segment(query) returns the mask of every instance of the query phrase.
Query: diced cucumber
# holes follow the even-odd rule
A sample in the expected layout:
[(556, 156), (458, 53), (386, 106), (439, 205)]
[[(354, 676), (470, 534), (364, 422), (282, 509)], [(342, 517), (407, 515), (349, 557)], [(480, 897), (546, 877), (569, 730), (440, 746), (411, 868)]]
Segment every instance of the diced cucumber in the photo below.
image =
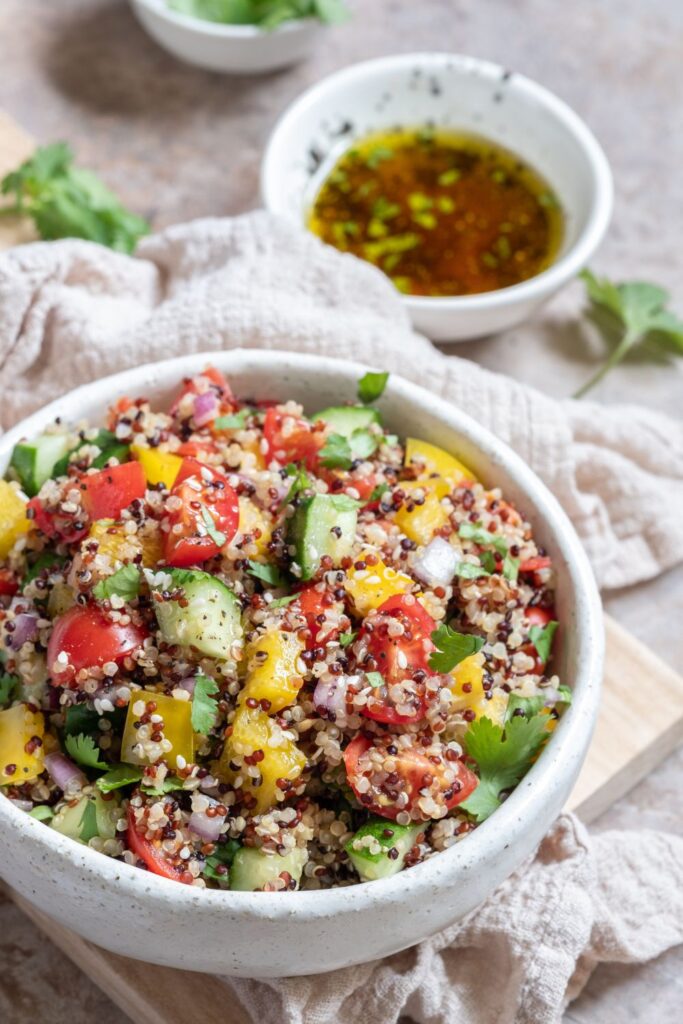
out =
[(331, 407), (323, 410), (312, 417), (312, 421), (322, 420), (330, 425), (336, 433), (348, 438), (357, 430), (365, 428), (374, 423), (381, 424), (380, 415), (376, 409), (365, 406), (342, 406), (338, 407)]
[[(242, 637), (241, 606), (233, 591), (211, 574), (202, 571), (178, 569), (162, 570), (172, 578), (172, 590), (182, 589), (183, 602), (173, 599), (153, 603), (157, 620), (165, 640), (169, 643), (184, 646), (192, 646), (209, 657), (228, 659), (233, 643)], [(168, 588), (156, 586), (155, 590), (163, 590)]]
[(100, 453), (92, 462), (92, 467), (100, 469), (106, 465), (110, 458), (115, 457), (121, 463), (128, 460), (130, 453), (129, 446), (120, 442), (111, 431), (101, 429), (93, 440), (80, 442), (76, 447), (69, 450), (54, 466), (53, 476), (58, 477), (66, 474), (71, 460), (71, 455), (77, 452), (86, 445), (95, 445), (101, 449)]
[(16, 472), (22, 487), (28, 496), (32, 497), (36, 495), (45, 481), (53, 475), (55, 465), (65, 455), (69, 448), (68, 436), (64, 434), (44, 434), (31, 441), (21, 442), (14, 446), (10, 464)]
[[(407, 855), (415, 844), (419, 834), (424, 831), (425, 825), (421, 823), (410, 825), (400, 825), (384, 818), (372, 818), (345, 844), (345, 850), (363, 882), (391, 877), (402, 869)], [(363, 846), (357, 849), (355, 844), (369, 836), (378, 843), (382, 849), (375, 853), (370, 852), (371, 847)], [(397, 856), (390, 856), (388, 852), (393, 849), (397, 851)]]
[(87, 844), (95, 835), (105, 839), (115, 838), (119, 804), (118, 798), (105, 800), (100, 792), (95, 792), (92, 796), (84, 795), (74, 805), (68, 805), (55, 816), (50, 823), (52, 828), (78, 842)]
[(298, 884), (308, 857), (307, 850), (297, 847), (285, 855), (269, 854), (260, 849), (251, 847), (241, 847), (235, 855), (229, 871), (230, 890), (245, 891), (261, 891), (267, 883), (275, 880), (283, 872), (287, 872)]
[(295, 559), (301, 568), (301, 580), (311, 579), (317, 571), (323, 556), (329, 556), (336, 567), (342, 559), (351, 553), (356, 533), (358, 503), (344, 495), (334, 495), (324, 494), (305, 499), (300, 502), (291, 521), (289, 539), (296, 549)]

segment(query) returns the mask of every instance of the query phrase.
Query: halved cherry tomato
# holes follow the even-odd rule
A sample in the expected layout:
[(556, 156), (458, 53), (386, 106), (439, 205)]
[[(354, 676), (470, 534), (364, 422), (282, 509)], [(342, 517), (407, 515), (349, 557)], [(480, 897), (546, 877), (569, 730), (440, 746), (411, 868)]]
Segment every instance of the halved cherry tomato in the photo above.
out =
[(78, 484), (82, 492), (81, 503), (88, 517), (92, 521), (103, 519), (118, 519), (122, 511), (135, 500), (144, 498), (146, 489), (146, 480), (143, 468), (139, 462), (134, 460), (130, 462), (104, 469), (97, 473), (83, 476)]
[(0, 596), (13, 596), (18, 591), (18, 582), (12, 570), (6, 569), (0, 569)]
[[(425, 790), (437, 804), (450, 810), (468, 797), (478, 785), (477, 776), (459, 759), (449, 760), (445, 748), (435, 739), (427, 750), (416, 739), (409, 747), (396, 746), (394, 737), (389, 734), (371, 739), (361, 733), (345, 748), (344, 759), (348, 782), (358, 799), (366, 809), (386, 818), (395, 819), (401, 810), (407, 811), (414, 820), (429, 820), (429, 815), (422, 812), (419, 806), (421, 791)], [(371, 751), (383, 754), (378, 766), (367, 754)], [(369, 790), (358, 786), (362, 778), (370, 783)], [(404, 792), (408, 798), (407, 804), (399, 803), (398, 798)], [(447, 778), (447, 773), (453, 773), (453, 778)]]
[(207, 454), (215, 454), (217, 450), (216, 444), (207, 439), (206, 441), (198, 442), (183, 442), (174, 452), (184, 458), (191, 458), (200, 459), (205, 458)]
[[(190, 458), (185, 458), (181, 467), (171, 494), (182, 501), (182, 506), (169, 515), (170, 529), (165, 538), (165, 556), (168, 563), (176, 567), (185, 567), (200, 563), (218, 554), (222, 546), (230, 541), (238, 529), (239, 521), (239, 498), (223, 474)], [(212, 530), (224, 536), (225, 540), (219, 545), (208, 532), (207, 523), (209, 519), (213, 524)]]
[(518, 570), (523, 573), (532, 573), (551, 567), (551, 561), (550, 557), (537, 555), (523, 561), (521, 563)]
[(128, 813), (128, 826), (126, 836), (129, 849), (141, 860), (145, 863), (149, 870), (158, 875), (180, 882), (191, 884), (190, 880), (192, 876), (186, 872), (182, 862), (177, 865), (172, 862), (161, 846), (161, 840), (151, 841), (137, 831), (133, 810), (129, 806)]
[[(56, 686), (68, 683), (78, 671), (85, 668), (100, 667), (109, 662), (117, 663), (141, 646), (148, 634), (144, 628), (134, 624), (122, 625), (113, 621), (97, 608), (77, 605), (55, 620), (48, 645), (47, 660), (52, 684)], [(66, 653), (68, 661), (63, 670), (59, 670), (59, 656), (62, 651)]]
[(335, 627), (329, 628), (325, 625), (325, 614), (327, 610), (336, 606), (339, 610), (343, 607), (341, 602), (336, 601), (332, 592), (328, 589), (318, 589), (318, 585), (311, 584), (299, 591), (295, 604), (306, 621), (311, 635), (306, 642), (306, 648), (310, 650), (317, 646), (319, 633), (324, 629), (324, 635), (320, 642), (336, 640), (339, 635), (339, 628)]
[(208, 367), (199, 374), (192, 378), (186, 378), (183, 382), (181, 392), (171, 406), (170, 415), (175, 416), (178, 411), (183, 398), (188, 394), (198, 395), (210, 389), (214, 391), (219, 401), (219, 414), (221, 415), (231, 410), (235, 402), (230, 386), (222, 373), (214, 367)]
[[(531, 606), (525, 610), (524, 614), (527, 621), (531, 626), (545, 627), (549, 622), (554, 620), (555, 616), (554, 609), (537, 606)], [(540, 656), (534, 644), (528, 643), (520, 647), (521, 651), (534, 659), (534, 665), (533, 672), (539, 675), (543, 674), (546, 663)]]
[(301, 418), (280, 412), (275, 406), (266, 410), (263, 431), (268, 448), (267, 457), (269, 462), (274, 459), (283, 465), (290, 462), (304, 462), (312, 472), (316, 469), (319, 450), (325, 443), (323, 430), (314, 431), (312, 424)]
[[(365, 625), (361, 631), (361, 638), (366, 637), (368, 652), (386, 683), (373, 690), (361, 712), (368, 718), (388, 724), (398, 724), (417, 721), (425, 717), (428, 706), (428, 694), (424, 680), (435, 674), (429, 665), (429, 654), (436, 649), (430, 635), (436, 630), (436, 623), (416, 598), (405, 594), (393, 596), (383, 603), (371, 620), (371, 632)], [(400, 705), (413, 707), (410, 714), (398, 713), (396, 704), (390, 695), (390, 688), (395, 684), (403, 684), (404, 697)], [(391, 635), (392, 619), (404, 629), (399, 636)]]

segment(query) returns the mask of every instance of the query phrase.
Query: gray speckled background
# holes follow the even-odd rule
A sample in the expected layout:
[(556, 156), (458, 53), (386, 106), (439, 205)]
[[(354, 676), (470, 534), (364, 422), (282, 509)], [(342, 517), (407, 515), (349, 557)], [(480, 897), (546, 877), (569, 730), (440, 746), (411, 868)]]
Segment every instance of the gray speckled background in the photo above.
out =
[[(683, 4), (678, 0), (427, 0), (349, 0), (357, 19), (330, 34), (310, 61), (293, 70), (257, 79), (237, 79), (201, 73), (173, 61), (145, 37), (122, 0), (0, 0), (0, 106), (43, 142), (64, 136), (73, 143), (82, 162), (96, 168), (130, 205), (160, 226), (199, 216), (234, 214), (258, 205), (257, 175), (261, 149), (277, 116), (303, 88), (347, 63), (378, 55), (422, 49), (447, 49), (488, 57), (542, 81), (576, 108), (602, 141), (617, 179), (615, 222), (595, 266), (611, 275), (646, 277), (670, 286), (679, 312), (683, 311), (683, 189), (679, 183), (683, 158)], [(56, 1024), (125, 1023), (127, 1019), (8, 902), (0, 902), (0, 1020), (20, 1024), (43, 1020)], [(577, 325), (581, 289), (575, 286), (559, 297), (535, 323), (494, 339), (457, 347), (457, 353), (527, 381), (558, 397), (567, 395), (585, 376), (600, 347), (595, 337)], [(679, 949), (644, 967), (599, 968), (582, 997), (569, 1010), (565, 1022), (619, 1024), (678, 1019), (683, 992), (683, 952)], [(683, 621), (683, 569), (652, 583), (610, 596), (608, 610), (683, 672), (683, 632), (670, 624)], [(682, 755), (680, 751), (598, 821), (596, 828), (648, 826), (683, 831)], [(599, 393), (601, 400), (642, 402), (680, 416), (683, 362), (652, 364), (635, 357), (610, 377)]]

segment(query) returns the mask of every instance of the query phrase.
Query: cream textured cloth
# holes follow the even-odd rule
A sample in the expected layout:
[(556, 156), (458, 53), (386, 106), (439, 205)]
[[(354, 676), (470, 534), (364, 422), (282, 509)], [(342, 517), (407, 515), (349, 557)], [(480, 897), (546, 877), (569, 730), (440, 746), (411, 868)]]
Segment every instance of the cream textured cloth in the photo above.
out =
[[(410, 328), (400, 302), (384, 276), (372, 268), (323, 246), (307, 234), (260, 213), (232, 220), (209, 220), (178, 227), (143, 241), (133, 259), (79, 241), (23, 246), (0, 256), (0, 417), (4, 427), (72, 387), (123, 368), (173, 355), (241, 346), (292, 349), (354, 359), (400, 373), (460, 405), (518, 451), (556, 494), (580, 533), (602, 587), (615, 587), (646, 580), (683, 559), (683, 424), (639, 408), (552, 401), (540, 393), (454, 357), (444, 357)], [(382, 961), (315, 977), (277, 981), (231, 981), (241, 1000), (260, 1024), (388, 1024), (407, 1012), (420, 1024), (542, 1024), (556, 1020), (566, 1002), (578, 993), (596, 962), (646, 960), (683, 939), (683, 839), (651, 833), (605, 834), (591, 839), (577, 820), (563, 816), (545, 840), (532, 863), (508, 881), (470, 918), (416, 948)]]

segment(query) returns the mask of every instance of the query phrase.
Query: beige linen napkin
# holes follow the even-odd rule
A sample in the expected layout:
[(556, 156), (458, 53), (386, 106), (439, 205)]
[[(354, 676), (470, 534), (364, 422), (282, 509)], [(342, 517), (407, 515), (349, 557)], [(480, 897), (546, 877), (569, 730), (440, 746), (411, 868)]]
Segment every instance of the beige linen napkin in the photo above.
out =
[[(242, 347), (293, 349), (358, 360), (400, 373), (458, 404), (517, 450), (555, 492), (580, 533), (602, 587), (616, 587), (647, 579), (683, 560), (683, 424), (638, 407), (603, 407), (591, 403), (555, 402), (536, 391), (463, 360), (441, 355), (410, 327), (398, 297), (379, 271), (319, 244), (314, 238), (260, 212), (233, 220), (208, 220), (177, 227), (143, 241), (134, 259), (79, 241), (28, 245), (0, 255), (0, 423), (5, 427), (72, 387), (131, 365), (184, 353)], [(566, 1002), (579, 992), (595, 964), (602, 960), (641, 961), (683, 940), (683, 839), (652, 833), (608, 833), (591, 839), (575, 818), (560, 818), (533, 860), (466, 920), (416, 948), (382, 961), (315, 977), (274, 981), (228, 981), (260, 1024), (388, 1024), (408, 1012), (421, 1024), (463, 1021), (479, 1024), (542, 1024), (556, 1020)]]

